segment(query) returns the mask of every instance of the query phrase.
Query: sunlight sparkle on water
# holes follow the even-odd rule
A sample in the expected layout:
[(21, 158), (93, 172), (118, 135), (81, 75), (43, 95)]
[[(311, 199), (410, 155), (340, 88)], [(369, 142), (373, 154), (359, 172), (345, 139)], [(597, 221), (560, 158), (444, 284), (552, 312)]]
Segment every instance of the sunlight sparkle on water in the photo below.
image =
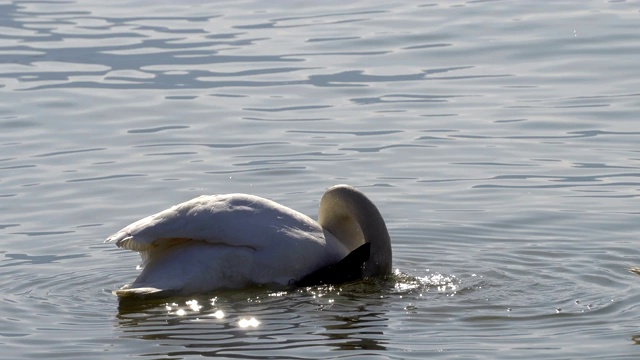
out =
[(452, 295), (455, 294), (459, 287), (457, 283), (459, 282), (458, 278), (454, 275), (433, 274), (422, 277), (416, 277), (402, 273), (398, 270), (395, 271), (396, 279), (395, 288), (397, 291), (404, 292), (419, 289), (425, 289), (427, 292), (430, 287), (434, 287), (439, 292), (448, 293)]
[(218, 319), (220, 319), (224, 318), (224, 313), (220, 310), (218, 310), (212, 314), (208, 315), (214, 317)]
[(256, 327), (261, 323), (253, 317), (249, 319), (245, 319), (245, 318), (239, 320), (238, 325), (242, 328), (252, 327)]
[(199, 305), (197, 300), (188, 300), (190, 301), (186, 301), (186, 305), (188, 305), (193, 311), (198, 312), (199, 312), (202, 307), (203, 306)]
[[(190, 300), (185, 302), (186, 305), (194, 312), (199, 312), (202, 308), (202, 306), (198, 304), (198, 300)], [(166, 310), (170, 313), (171, 313), (173, 309), (178, 307), (179, 305), (176, 303), (172, 303), (165, 306)], [(179, 316), (183, 316), (187, 314), (187, 313), (186, 309), (179, 308), (175, 310), (174, 314), (178, 315)]]

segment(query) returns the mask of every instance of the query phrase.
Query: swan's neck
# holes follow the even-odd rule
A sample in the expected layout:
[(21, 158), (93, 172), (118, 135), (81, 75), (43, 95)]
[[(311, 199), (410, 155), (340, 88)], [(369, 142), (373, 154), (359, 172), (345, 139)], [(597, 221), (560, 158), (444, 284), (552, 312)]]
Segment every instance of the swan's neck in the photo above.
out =
[(372, 276), (390, 274), (392, 269), (392, 259), (390, 239), (384, 220), (375, 205), (362, 193), (354, 188), (344, 185), (337, 185), (328, 189), (321, 199), (319, 213), (319, 223), (322, 227), (330, 232), (347, 247), (350, 252), (365, 243), (371, 243), (370, 258), (365, 264), (363, 276)]

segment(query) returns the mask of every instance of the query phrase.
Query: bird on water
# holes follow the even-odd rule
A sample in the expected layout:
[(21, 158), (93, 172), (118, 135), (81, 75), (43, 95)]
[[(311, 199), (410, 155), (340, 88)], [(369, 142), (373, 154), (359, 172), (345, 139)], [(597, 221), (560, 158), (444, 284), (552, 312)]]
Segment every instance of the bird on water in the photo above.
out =
[(113, 292), (120, 298), (134, 297), (188, 295), (208, 292), (219, 289), (237, 289), (253, 285), (283, 285), (306, 286), (341, 283), (368, 277), (391, 274), (392, 260), (390, 238), (386, 225), (377, 207), (360, 191), (348, 185), (337, 185), (327, 189), (321, 198), (317, 222), (306, 215), (271, 200), (249, 194), (232, 194), (200, 196), (134, 222), (106, 239), (121, 248), (137, 251), (143, 260), (139, 267), (142, 271), (134, 281)]

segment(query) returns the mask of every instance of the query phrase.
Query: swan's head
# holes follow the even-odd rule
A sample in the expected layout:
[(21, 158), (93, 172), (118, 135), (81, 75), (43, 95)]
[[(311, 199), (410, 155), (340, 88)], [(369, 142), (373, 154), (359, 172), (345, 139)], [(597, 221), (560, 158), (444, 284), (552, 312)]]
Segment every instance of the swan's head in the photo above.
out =
[(323, 228), (331, 233), (351, 251), (367, 242), (371, 244), (369, 260), (365, 263), (363, 275), (368, 276), (386, 275), (392, 272), (392, 254), (389, 235), (384, 221), (377, 207), (360, 191), (348, 185), (336, 185), (326, 190), (322, 197), (319, 210), (319, 223)]

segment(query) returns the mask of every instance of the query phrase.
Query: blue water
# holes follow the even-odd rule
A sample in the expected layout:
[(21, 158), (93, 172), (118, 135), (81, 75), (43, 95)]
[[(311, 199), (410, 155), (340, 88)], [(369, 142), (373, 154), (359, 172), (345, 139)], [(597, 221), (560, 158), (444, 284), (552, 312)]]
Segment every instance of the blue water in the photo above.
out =
[[(348, 2), (290, 3), (281, 2), (11, 1), (0, 2), (0, 346), (3, 358), (143, 358), (178, 359), (208, 356), (235, 358), (320, 358), (591, 359), (637, 359), (640, 340), (640, 277), (627, 270), (640, 264), (640, 149), (638, 65), (640, 61), (640, 6), (637, 2), (607, 1)], [(133, 221), (200, 194), (243, 192), (268, 197), (314, 217), (324, 188), (346, 182), (363, 190), (380, 208), (392, 237), (396, 282), (382, 284), (360, 283), (331, 288), (278, 291), (261, 288), (120, 308), (111, 291), (136, 278), (137, 255), (103, 243), (104, 238)]]

